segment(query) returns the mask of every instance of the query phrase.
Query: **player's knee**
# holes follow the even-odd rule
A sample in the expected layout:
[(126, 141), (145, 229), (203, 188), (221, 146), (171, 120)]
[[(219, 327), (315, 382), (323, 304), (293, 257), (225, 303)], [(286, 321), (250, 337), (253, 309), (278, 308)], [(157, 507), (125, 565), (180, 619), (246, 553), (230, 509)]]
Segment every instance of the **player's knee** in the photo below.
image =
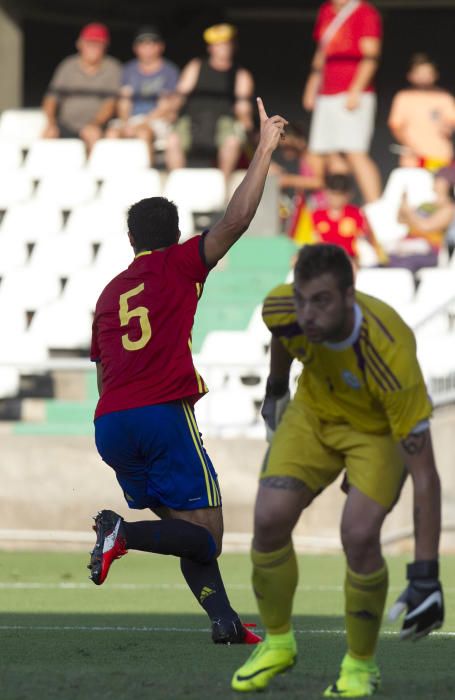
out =
[(214, 544), (214, 553), (212, 557), (212, 559), (216, 559), (221, 555), (222, 551), (222, 535), (208, 530), (209, 534), (210, 538), (211, 537)]
[(221, 552), (221, 544), (206, 527), (197, 525), (197, 533), (195, 533), (193, 541), (194, 545), (192, 559), (202, 564), (209, 563), (217, 558)]
[(291, 529), (283, 518), (283, 514), (272, 510), (265, 510), (257, 508), (255, 513), (254, 534), (254, 546), (262, 551), (271, 551), (275, 549), (279, 549), (287, 543), (291, 535)]
[(242, 144), (238, 137), (234, 135), (230, 135), (224, 140), (219, 149), (223, 151), (228, 151), (238, 149), (240, 149)]
[(136, 130), (135, 135), (140, 139), (147, 141), (151, 141), (152, 137), (152, 131), (145, 125), (141, 126), (138, 126)]
[(349, 558), (358, 558), (367, 557), (370, 553), (378, 548), (380, 542), (377, 528), (368, 527), (365, 523), (358, 522), (343, 524), (341, 531), (341, 538), (344, 550)]

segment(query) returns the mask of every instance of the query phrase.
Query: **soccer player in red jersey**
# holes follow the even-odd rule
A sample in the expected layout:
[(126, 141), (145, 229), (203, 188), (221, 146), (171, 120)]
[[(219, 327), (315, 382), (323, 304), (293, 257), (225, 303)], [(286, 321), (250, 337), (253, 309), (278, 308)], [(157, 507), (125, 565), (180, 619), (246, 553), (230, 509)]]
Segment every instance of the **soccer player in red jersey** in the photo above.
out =
[(111, 563), (131, 549), (179, 556), (183, 575), (196, 598), (211, 620), (214, 643), (256, 643), (260, 638), (244, 627), (229, 602), (218, 567), (217, 556), (221, 553), (223, 525), (220, 491), (216, 473), (203, 445), (193, 411), (194, 404), (208, 389), (194, 366), (191, 353), (191, 333), (198, 300), (208, 273), (247, 229), (260, 202), (272, 154), (284, 133), (286, 120), (279, 116), (267, 117), (262, 101), (257, 98), (261, 126), (260, 141), (245, 178), (234, 194), (222, 219), (210, 230), (179, 245), (178, 213), (174, 203), (159, 197), (145, 199), (131, 206), (128, 215), (129, 238), (136, 256), (130, 266), (107, 285), (97, 302), (93, 326), (91, 359), (96, 362), (100, 397), (95, 414), (95, 438), (98, 451), (105, 462), (112, 467), (130, 508), (151, 510), (161, 518), (157, 521), (127, 522), (113, 511), (103, 510), (95, 517), (96, 544), (89, 564), (92, 580), (99, 585), (106, 579)]

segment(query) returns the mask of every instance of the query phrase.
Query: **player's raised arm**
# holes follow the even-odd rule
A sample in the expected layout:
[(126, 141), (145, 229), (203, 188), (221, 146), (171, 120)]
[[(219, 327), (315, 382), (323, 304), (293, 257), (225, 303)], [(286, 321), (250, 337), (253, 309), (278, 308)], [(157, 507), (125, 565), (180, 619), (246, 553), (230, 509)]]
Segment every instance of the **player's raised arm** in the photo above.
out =
[(272, 155), (284, 133), (284, 128), (288, 122), (282, 117), (277, 115), (269, 118), (266, 112), (261, 98), (257, 98), (260, 121), (260, 139), (254, 156), (243, 181), (236, 190), (229, 203), (223, 218), (209, 231), (204, 240), (204, 251), (207, 264), (212, 267), (220, 260), (247, 229), (255, 214), (261, 199)]

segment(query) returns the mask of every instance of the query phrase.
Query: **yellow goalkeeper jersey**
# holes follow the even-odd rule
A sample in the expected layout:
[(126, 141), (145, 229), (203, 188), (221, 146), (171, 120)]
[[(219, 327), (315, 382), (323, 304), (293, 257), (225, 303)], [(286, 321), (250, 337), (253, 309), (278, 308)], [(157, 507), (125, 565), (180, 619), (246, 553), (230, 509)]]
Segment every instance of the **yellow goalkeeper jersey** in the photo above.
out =
[(359, 431), (376, 434), (391, 433), (396, 440), (404, 439), (417, 424), (431, 416), (432, 409), (416, 354), (416, 344), (413, 332), (389, 305), (371, 296), (356, 291), (355, 322), (351, 337), (340, 343), (310, 343), (298, 325), (291, 284), (281, 284), (270, 292), (263, 305), (263, 319), (273, 336), (279, 339), (291, 356), (301, 361), (304, 367), (298, 383), (295, 400), (302, 401), (322, 420), (335, 423), (347, 423)]

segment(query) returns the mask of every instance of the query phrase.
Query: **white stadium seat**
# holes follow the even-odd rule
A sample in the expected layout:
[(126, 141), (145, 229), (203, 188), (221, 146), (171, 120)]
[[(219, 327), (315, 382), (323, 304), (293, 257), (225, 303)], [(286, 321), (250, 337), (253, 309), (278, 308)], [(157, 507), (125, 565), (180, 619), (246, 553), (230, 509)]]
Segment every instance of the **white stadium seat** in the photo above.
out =
[(423, 168), (396, 168), (390, 173), (383, 191), (382, 198), (399, 208), (404, 193), (407, 195), (410, 206), (416, 207), (425, 202), (430, 202), (434, 201), (435, 197), (433, 186), (434, 179), (432, 174), (427, 170)]
[(111, 139), (100, 139), (95, 143), (88, 160), (87, 166), (89, 170), (97, 179), (101, 180), (109, 178), (113, 174), (148, 169), (150, 164), (150, 157), (148, 149), (145, 142), (139, 139), (123, 139), (119, 140)]
[(411, 302), (414, 296), (415, 291), (415, 287), (412, 273), (408, 270), (403, 268), (365, 268), (358, 271), (356, 277), (355, 285), (357, 290), (378, 298), (395, 307)]
[(57, 276), (49, 275), (44, 275), (39, 271), (35, 271), (29, 267), (23, 267), (12, 270), (5, 274), (0, 285), (0, 300), (2, 304), (11, 303), (15, 308), (33, 311), (58, 298), (61, 291), (61, 283)]
[(254, 403), (249, 396), (247, 391), (240, 388), (232, 389), (224, 389), (212, 390), (195, 405), (195, 414), (199, 427), (205, 432), (226, 437), (237, 435), (256, 422), (257, 415)]
[(15, 268), (24, 266), (26, 264), (28, 257), (28, 251), (26, 242), (13, 236), (0, 236), (0, 276)]
[(179, 222), (179, 227), (181, 234), (180, 243), (184, 242), (193, 236), (195, 232), (195, 227), (193, 215), (190, 211), (183, 206), (178, 206)]
[(62, 178), (67, 172), (78, 170), (84, 167), (86, 160), (86, 155), (85, 146), (82, 140), (78, 139), (40, 139), (32, 144), (24, 162), (24, 167), (27, 173), (35, 179), (40, 179), (48, 174), (58, 173)]
[(134, 259), (134, 252), (127, 235), (124, 233), (118, 235), (112, 236), (109, 240), (102, 243), (96, 257), (94, 265), (94, 269), (98, 271), (104, 278), (109, 277), (113, 277), (128, 267)]
[(36, 312), (30, 324), (29, 333), (47, 348), (73, 350), (86, 348), (90, 345), (92, 321), (92, 314), (90, 310), (77, 303), (70, 303), (64, 299), (48, 304)]
[(31, 199), (34, 187), (32, 178), (22, 169), (19, 170), (7, 171), (0, 170), (0, 210), (7, 209), (13, 205)]
[(136, 202), (144, 198), (160, 196), (162, 192), (161, 178), (159, 173), (156, 169), (148, 168), (144, 170), (115, 172), (110, 176), (108, 175), (101, 186), (99, 194), (100, 200), (109, 203), (114, 203), (117, 207), (121, 206), (126, 209)]
[(254, 337), (266, 353), (268, 349), (271, 341), (271, 334), (264, 322), (262, 318), (262, 305), (258, 305), (254, 310), (247, 327), (248, 334)]
[(110, 278), (115, 276), (128, 267), (134, 259), (134, 252), (127, 236), (124, 232), (123, 234), (113, 236), (109, 240), (102, 243), (95, 260), (94, 267), (104, 278)]
[(11, 142), (0, 140), (0, 173), (17, 170), (21, 167), (23, 156), (21, 149), (18, 145)]
[(373, 231), (378, 242), (386, 249), (392, 246), (397, 241), (405, 237), (408, 230), (407, 226), (398, 222), (398, 210), (397, 206), (381, 198), (374, 202), (368, 203), (363, 206), (363, 210), (369, 225)]
[(82, 170), (70, 171), (63, 174), (58, 169), (43, 176), (37, 187), (35, 194), (35, 201), (46, 203), (51, 203), (63, 210), (70, 210), (79, 205), (94, 199), (97, 193), (98, 186), (96, 180), (86, 169)]
[[(450, 329), (451, 319), (455, 310), (455, 270), (448, 268), (444, 269), (438, 268), (424, 268), (419, 271), (418, 275), (420, 282), (416, 293), (415, 304), (416, 309), (415, 313), (416, 331), (419, 337), (426, 336), (430, 337), (439, 333), (444, 333)], [(429, 319), (424, 322), (424, 318)]]
[(51, 275), (61, 277), (68, 277), (77, 270), (89, 266), (93, 262), (94, 254), (93, 245), (88, 241), (73, 234), (64, 233), (60, 233), (38, 242), (35, 246), (31, 255), (29, 263), (30, 268), (44, 275)]
[(365, 205), (363, 209), (367, 219), (378, 240), (386, 249), (405, 236), (408, 230), (407, 226), (398, 222), (398, 213), (403, 194), (407, 194), (410, 205), (416, 207), (425, 202), (432, 202), (436, 196), (433, 190), (433, 177), (427, 170), (420, 168), (396, 168), (390, 174), (381, 198), (374, 202)]
[(421, 365), (424, 376), (427, 381), (432, 377), (440, 377), (451, 372), (455, 373), (455, 331), (429, 335), (418, 338), (417, 347), (418, 358)]
[(17, 395), (20, 387), (20, 373), (15, 367), (7, 366), (2, 366), (0, 363), (0, 399), (11, 398)]
[(263, 352), (260, 341), (251, 334), (245, 331), (221, 330), (219, 331), (212, 331), (208, 333), (203, 342), (199, 356), (200, 360), (221, 363), (235, 363), (245, 364), (263, 361)]
[(13, 236), (18, 239), (29, 242), (35, 242), (59, 232), (62, 228), (63, 224), (63, 218), (61, 210), (49, 203), (47, 204), (32, 201), (16, 204), (7, 210), (0, 226), (0, 236)]
[(3, 112), (0, 117), (0, 140), (5, 140), (18, 145), (24, 149), (29, 148), (34, 142), (40, 138), (44, 130), (46, 123), (46, 118), (42, 110), (38, 109), (8, 109)]
[(81, 309), (89, 310), (93, 312), (99, 295), (110, 280), (112, 276), (92, 267), (79, 270), (70, 276), (67, 282), (61, 297), (62, 303), (67, 305), (72, 308), (77, 306)]
[(423, 268), (419, 270), (418, 275), (420, 283), (417, 290), (416, 297), (416, 301), (420, 303), (425, 303), (429, 302), (435, 304), (441, 304), (455, 296), (455, 271), (450, 268), (443, 269), (434, 267), (436, 268)]
[(126, 235), (127, 227), (125, 211), (123, 208), (114, 206), (103, 201), (95, 200), (96, 201), (81, 205), (73, 209), (67, 221), (65, 228), (65, 232), (73, 234), (83, 239), (96, 243), (100, 243), (104, 241), (108, 241), (111, 237), (122, 234)]
[(0, 317), (2, 320), (2, 326), (8, 329), (8, 333), (11, 337), (15, 337), (25, 333), (27, 326), (27, 315), (24, 310), (18, 309), (14, 306), (14, 301), (8, 298), (2, 301), (1, 293), (0, 295)]
[(48, 359), (48, 350), (42, 341), (30, 334), (28, 330), (23, 333), (6, 338), (2, 343), (0, 347), (0, 366), (5, 365), (10, 365), (19, 369), (22, 365), (26, 366), (32, 364), (40, 365)]
[(210, 387), (214, 389), (228, 388), (245, 390), (247, 394), (252, 394), (256, 398), (258, 391), (258, 386), (262, 385), (266, 373), (265, 369), (266, 359), (260, 340), (246, 331), (226, 331), (210, 331), (203, 342), (200, 353), (197, 357), (197, 362), (201, 372)]
[(224, 210), (225, 206), (226, 192), (225, 177), (218, 168), (183, 168), (172, 171), (169, 175), (164, 188), (164, 195), (175, 203), (179, 208), (181, 206), (192, 212), (212, 212)]

